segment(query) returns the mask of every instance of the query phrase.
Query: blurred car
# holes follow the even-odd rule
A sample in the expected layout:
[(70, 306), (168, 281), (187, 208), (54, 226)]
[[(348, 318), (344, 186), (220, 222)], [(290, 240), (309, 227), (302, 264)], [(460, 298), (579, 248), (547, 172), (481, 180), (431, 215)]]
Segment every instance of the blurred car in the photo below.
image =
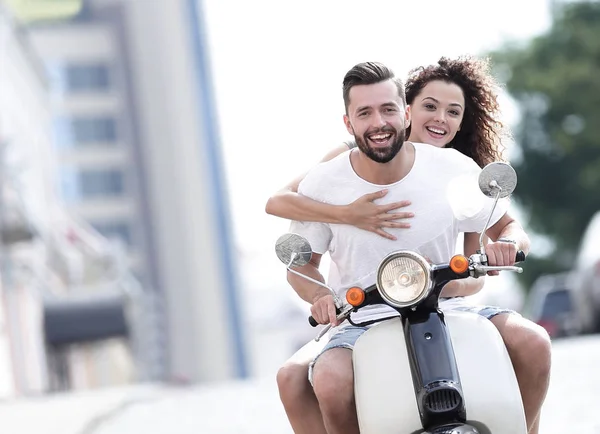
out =
[(551, 338), (559, 338), (579, 334), (581, 329), (579, 321), (573, 310), (572, 299), (572, 292), (570, 288), (571, 281), (571, 273), (558, 273), (540, 276), (534, 283), (531, 289), (528, 301), (528, 315), (530, 319), (545, 328)]
[(593, 216), (584, 233), (581, 241), (579, 251), (576, 257), (576, 262), (572, 278), (573, 302), (574, 310), (579, 319), (581, 324), (582, 332), (587, 333), (600, 333), (600, 211)]

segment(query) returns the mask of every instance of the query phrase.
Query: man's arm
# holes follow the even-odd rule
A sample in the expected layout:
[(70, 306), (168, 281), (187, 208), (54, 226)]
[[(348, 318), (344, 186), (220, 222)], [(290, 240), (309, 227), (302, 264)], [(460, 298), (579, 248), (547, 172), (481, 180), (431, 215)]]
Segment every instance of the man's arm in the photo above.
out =
[[(454, 280), (448, 283), (444, 288), (441, 294), (442, 297), (448, 297), (469, 296), (478, 293), (483, 288), (485, 281), (485, 277), (474, 278), (472, 277), (466, 277), (468, 278)], [(479, 234), (474, 232), (464, 233), (464, 248), (463, 252), (467, 257), (476, 252), (479, 248)], [(484, 244), (487, 241), (484, 236)]]
[(530, 239), (520, 224), (507, 213), (497, 222), (497, 223), (490, 227), (486, 233), (492, 241), (496, 241), (499, 239), (507, 239), (515, 241), (517, 249), (524, 251), (526, 255), (529, 253), (530, 247)]
[[(514, 265), (517, 251), (521, 250), (527, 255), (530, 249), (530, 240), (521, 225), (507, 213), (496, 223), (485, 232), (493, 242), (487, 245), (485, 249), (489, 265), (496, 266), (501, 266)], [(496, 242), (506, 240), (514, 241), (514, 244), (510, 242)]]
[[(332, 323), (333, 326), (337, 325), (336, 312), (336, 306), (332, 295), (329, 290), (319, 285), (288, 271), (287, 274), (287, 280), (292, 287), (302, 299), (311, 304), (311, 313), (314, 319), (320, 324), (325, 324)], [(313, 252), (311, 259), (307, 264), (301, 267), (296, 267), (295, 271), (321, 282), (325, 283), (325, 280), (319, 270), (319, 267), (322, 255)]]
[[(301, 277), (287, 270), (287, 281), (302, 299), (312, 305), (321, 290), (327, 291), (326, 289), (319, 285)], [(319, 270), (322, 255), (313, 252), (310, 260), (306, 265), (299, 267), (294, 267), (294, 270), (311, 278), (319, 281), (325, 283), (325, 280)]]

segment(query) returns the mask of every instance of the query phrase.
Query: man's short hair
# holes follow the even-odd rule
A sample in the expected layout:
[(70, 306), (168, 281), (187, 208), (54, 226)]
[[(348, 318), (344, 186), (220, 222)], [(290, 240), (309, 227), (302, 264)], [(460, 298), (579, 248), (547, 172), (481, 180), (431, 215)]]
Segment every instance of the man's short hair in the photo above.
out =
[(346, 112), (347, 113), (350, 102), (349, 94), (352, 87), (359, 85), (366, 85), (379, 83), (388, 80), (392, 80), (396, 85), (400, 98), (406, 107), (406, 99), (404, 85), (401, 79), (396, 77), (393, 71), (382, 63), (376, 62), (364, 62), (356, 65), (347, 72), (343, 81), (343, 96)]

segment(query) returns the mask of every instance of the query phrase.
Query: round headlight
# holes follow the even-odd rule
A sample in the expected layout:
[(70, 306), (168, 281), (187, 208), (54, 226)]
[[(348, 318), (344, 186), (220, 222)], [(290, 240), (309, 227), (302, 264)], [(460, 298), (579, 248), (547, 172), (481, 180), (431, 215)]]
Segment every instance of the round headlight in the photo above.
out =
[(383, 299), (392, 306), (400, 308), (408, 307), (415, 304), (420, 301), (428, 295), (431, 283), (430, 272), (431, 269), (427, 261), (421, 256), (413, 252), (401, 251), (388, 255), (381, 263), (378, 268), (377, 279), (377, 287)]

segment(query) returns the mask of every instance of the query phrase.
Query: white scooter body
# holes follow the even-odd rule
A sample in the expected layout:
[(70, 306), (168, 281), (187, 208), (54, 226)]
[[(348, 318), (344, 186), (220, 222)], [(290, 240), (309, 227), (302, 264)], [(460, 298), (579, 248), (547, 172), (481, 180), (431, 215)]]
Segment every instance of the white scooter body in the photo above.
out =
[[(488, 320), (476, 314), (465, 312), (449, 311), (444, 314), (453, 346), (464, 398), (468, 423), (479, 430), (481, 434), (523, 434), (527, 432), (523, 406), (516, 377), (502, 338), (493, 324)], [(397, 318), (374, 325), (357, 340), (353, 353), (355, 384), (355, 399), (361, 434), (405, 434), (419, 433), (423, 431), (416, 401), (404, 333), (401, 320)]]

